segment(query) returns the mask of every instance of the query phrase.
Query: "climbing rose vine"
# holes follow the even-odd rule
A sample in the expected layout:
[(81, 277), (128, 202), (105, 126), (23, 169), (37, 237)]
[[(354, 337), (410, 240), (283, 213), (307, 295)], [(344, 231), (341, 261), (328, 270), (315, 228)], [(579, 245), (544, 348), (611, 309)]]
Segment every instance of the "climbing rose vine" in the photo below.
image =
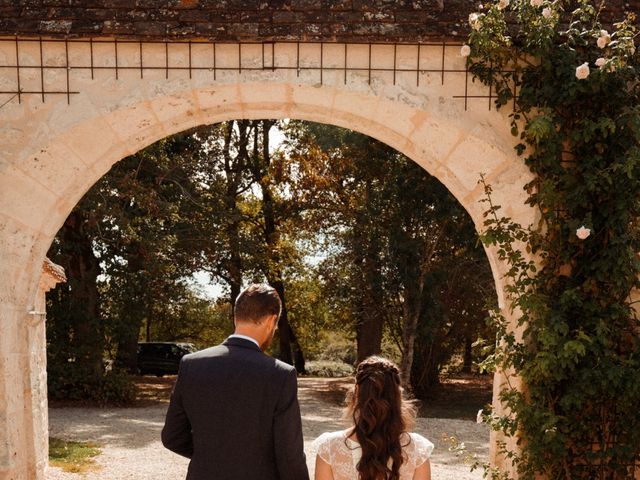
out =
[[(492, 87), (498, 108), (509, 109), (517, 151), (536, 178), (526, 186), (530, 205), (538, 210), (539, 223), (523, 227), (500, 215), (500, 206), (492, 204), (490, 185), (485, 184), (487, 209), (483, 237), (510, 266), (506, 279), (511, 316), (517, 319), (518, 336), (499, 311), (491, 314), (500, 329), (498, 347), (488, 362), (521, 378), (523, 386), (505, 385), (499, 395), (506, 414), (491, 411), (483, 416), (494, 429), (519, 440), (517, 449), (507, 442), (500, 447), (520, 478), (612, 480), (633, 478), (634, 463), (640, 462), (640, 325), (634, 308), (640, 270), (640, 92), (635, 18), (631, 13), (617, 22), (607, 19), (607, 4), (593, 5), (587, 1), (503, 0), (487, 5), (468, 18), (471, 27), (468, 44), (461, 49), (475, 78)], [(486, 470), (487, 477), (510, 478), (509, 471)]]

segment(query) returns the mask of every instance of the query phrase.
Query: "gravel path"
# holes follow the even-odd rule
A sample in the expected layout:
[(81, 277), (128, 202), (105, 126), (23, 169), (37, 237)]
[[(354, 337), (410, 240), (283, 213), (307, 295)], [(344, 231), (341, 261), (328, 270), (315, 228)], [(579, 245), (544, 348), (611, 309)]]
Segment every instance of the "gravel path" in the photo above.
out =
[[(68, 440), (91, 441), (98, 443), (102, 449), (102, 454), (96, 458), (97, 468), (88, 474), (76, 474), (66, 473), (57, 468), (50, 467), (47, 480), (158, 480), (183, 480), (186, 474), (187, 460), (163, 448), (159, 439), (167, 404), (163, 403), (157, 405), (137, 408), (53, 408), (49, 409), (50, 423), (50, 435)], [(487, 459), (489, 433), (487, 427), (468, 420), (432, 418), (419, 418), (415, 430), (430, 439), (436, 446), (431, 460), (433, 480), (479, 480), (483, 477), (481, 471), (469, 472), (469, 468), (448, 450), (448, 445), (443, 437), (454, 436), (466, 445), (469, 451), (483, 458)], [(312, 474), (315, 455), (310, 443), (323, 432), (342, 429), (346, 426), (341, 420), (342, 412), (336, 400), (342, 395), (335, 393), (335, 387), (345, 385), (341, 380), (301, 378), (299, 382), (299, 396), (303, 420), (303, 430), (308, 462)]]

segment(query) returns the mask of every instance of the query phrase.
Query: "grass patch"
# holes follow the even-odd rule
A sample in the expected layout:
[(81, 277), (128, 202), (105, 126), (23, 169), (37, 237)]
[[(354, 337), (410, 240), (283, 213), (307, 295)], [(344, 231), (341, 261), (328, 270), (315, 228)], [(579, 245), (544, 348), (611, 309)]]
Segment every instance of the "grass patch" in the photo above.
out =
[(68, 441), (51, 437), (49, 439), (49, 461), (50, 465), (61, 468), (66, 472), (77, 473), (83, 473), (92, 470), (95, 466), (95, 462), (92, 458), (102, 453), (96, 444), (89, 442), (84, 442)]

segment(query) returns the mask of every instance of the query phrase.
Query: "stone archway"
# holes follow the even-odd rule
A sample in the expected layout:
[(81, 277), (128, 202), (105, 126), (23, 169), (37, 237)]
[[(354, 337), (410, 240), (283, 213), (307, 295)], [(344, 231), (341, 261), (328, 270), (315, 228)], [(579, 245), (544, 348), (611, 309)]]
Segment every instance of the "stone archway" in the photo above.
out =
[[(482, 172), (493, 186), (495, 201), (504, 207), (504, 213), (524, 225), (534, 222), (534, 211), (525, 204), (526, 195), (522, 187), (532, 176), (514, 152), (507, 114), (488, 109), (486, 101), (473, 103), (473, 95), (485, 98), (484, 91), (469, 83), (457, 45), (433, 48), (432, 56), (420, 57), (428, 47), (408, 46), (403, 60), (407, 65), (416, 59), (409, 54), (417, 49), (418, 60), (447, 63), (456, 74), (447, 84), (444, 74), (398, 69), (397, 48), (379, 48), (372, 61), (394, 65), (392, 69), (371, 70), (372, 54), (360, 45), (319, 47), (325, 65), (347, 63), (347, 48), (351, 48), (349, 62), (369, 58), (368, 68), (327, 69), (322, 66), (300, 71), (300, 63), (316, 61), (316, 46), (301, 55), (299, 44), (282, 44), (281, 53), (273, 51), (272, 60), (280, 60), (279, 68), (264, 67), (264, 44), (243, 59), (239, 43), (218, 47), (216, 62), (236, 66), (221, 70), (213, 81), (210, 68), (191, 71), (192, 64), (210, 62), (209, 43), (198, 54), (181, 42), (170, 57), (168, 44), (151, 44), (145, 52), (146, 63), (188, 65), (170, 78), (169, 69), (156, 68), (146, 71), (135, 62), (143, 56), (141, 42), (121, 45), (119, 58), (101, 57), (105, 70), (72, 69), (72, 62), (87, 60), (89, 52), (82, 43), (71, 47), (65, 41), (66, 53), (53, 43), (51, 56), (66, 61), (67, 68), (49, 79), (35, 69), (24, 74), (22, 81), (73, 83), (74, 97), (68, 87), (65, 95), (26, 95), (11, 101), (0, 110), (3, 125), (0, 135), (0, 393), (0, 478), (43, 478), (46, 462), (46, 436), (41, 422), (32, 421), (47, 405), (41, 401), (46, 384), (33, 385), (29, 379), (41, 374), (42, 365), (28, 361), (30, 352), (45, 349), (28, 333), (29, 313), (41, 299), (38, 288), (44, 256), (59, 228), (84, 193), (117, 161), (164, 137), (198, 125), (233, 119), (294, 118), (346, 127), (375, 138), (400, 151), (438, 178), (462, 204), (479, 228), (483, 224), (482, 187), (476, 183)], [(493, 250), (487, 251), (501, 305), (504, 309), (503, 267)], [(26, 41), (17, 58), (37, 64), (39, 43)], [(13, 43), (0, 44), (0, 59), (15, 55)], [(498, 373), (493, 387), (496, 393), (505, 376)], [(0, 81), (11, 82), (10, 73), (0, 73)], [(494, 435), (492, 461), (497, 461)], [(455, 97), (464, 90), (464, 102)]]

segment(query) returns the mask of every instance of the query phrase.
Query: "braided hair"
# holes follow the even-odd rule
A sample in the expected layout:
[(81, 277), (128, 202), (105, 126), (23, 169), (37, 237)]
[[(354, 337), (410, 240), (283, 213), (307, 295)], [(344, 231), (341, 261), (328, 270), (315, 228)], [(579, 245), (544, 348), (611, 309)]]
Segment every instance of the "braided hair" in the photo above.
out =
[(356, 371), (356, 385), (348, 408), (354, 423), (353, 431), (362, 449), (362, 456), (356, 467), (359, 474), (359, 480), (400, 480), (400, 467), (404, 461), (401, 440), (402, 434), (408, 431), (412, 426), (416, 413), (414, 405), (403, 398), (399, 369), (392, 361), (373, 355), (360, 363)]

